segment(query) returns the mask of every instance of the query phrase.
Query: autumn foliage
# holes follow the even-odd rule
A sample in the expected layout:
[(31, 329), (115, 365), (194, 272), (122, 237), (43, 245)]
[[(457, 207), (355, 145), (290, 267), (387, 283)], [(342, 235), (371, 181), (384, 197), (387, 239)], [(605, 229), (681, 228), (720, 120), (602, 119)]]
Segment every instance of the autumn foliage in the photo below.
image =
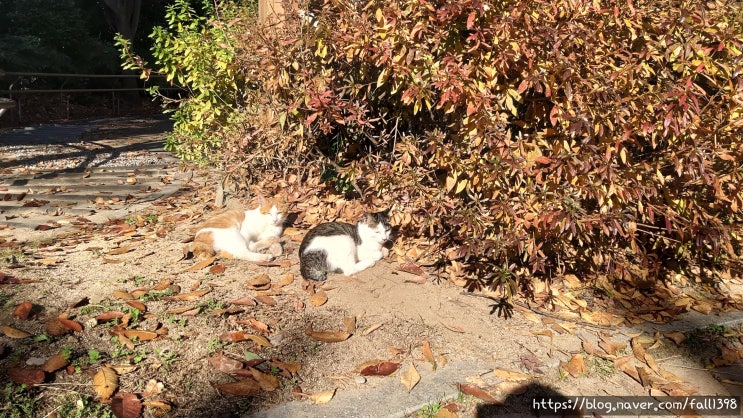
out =
[(445, 277), (474, 286), (497, 286), (516, 292), (516, 277), (551, 277), (568, 272), (632, 281), (662, 278), (670, 271), (697, 275), (712, 271), (735, 271), (740, 266), (743, 168), (743, 14), (735, 1), (616, 1), (600, 0), (460, 1), (412, 0), (356, 2), (329, 0), (312, 6), (286, 2), (287, 17), (281, 26), (264, 27), (252, 17), (212, 23), (236, 34), (228, 46), (235, 53), (235, 85), (245, 86), (241, 100), (229, 105), (240, 121), (224, 129), (218, 161), (236, 184), (245, 184), (269, 172), (295, 176), (311, 185), (320, 179), (334, 190), (392, 201), (401, 239), (396, 243), (410, 260), (436, 268)]

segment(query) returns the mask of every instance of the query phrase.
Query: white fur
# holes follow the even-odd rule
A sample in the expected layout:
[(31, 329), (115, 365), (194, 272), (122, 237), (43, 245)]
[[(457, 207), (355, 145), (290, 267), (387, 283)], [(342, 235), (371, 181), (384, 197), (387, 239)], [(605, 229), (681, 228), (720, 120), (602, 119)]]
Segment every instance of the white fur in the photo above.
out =
[(352, 237), (345, 235), (325, 236), (315, 237), (305, 249), (305, 253), (313, 251), (324, 251), (326, 255), (326, 260), (328, 264), (328, 268), (331, 272), (340, 269), (344, 275), (349, 276), (373, 266), (375, 262), (383, 258), (382, 248), (384, 243), (389, 239), (389, 234), (381, 223), (375, 228), (369, 228), (367, 224), (359, 223), (357, 227), (362, 242), (357, 247)]
[(281, 234), (283, 230), (283, 216), (274, 205), (267, 214), (262, 214), (259, 208), (252, 210), (245, 211), (245, 217), (241, 225), (236, 222), (233, 228), (218, 228), (212, 227), (200, 229), (195, 236), (211, 231), (213, 242), (213, 248), (216, 253), (225, 252), (230, 254), (237, 259), (260, 262), (261, 261), (268, 261), (272, 259), (272, 255), (255, 252), (269, 247)]

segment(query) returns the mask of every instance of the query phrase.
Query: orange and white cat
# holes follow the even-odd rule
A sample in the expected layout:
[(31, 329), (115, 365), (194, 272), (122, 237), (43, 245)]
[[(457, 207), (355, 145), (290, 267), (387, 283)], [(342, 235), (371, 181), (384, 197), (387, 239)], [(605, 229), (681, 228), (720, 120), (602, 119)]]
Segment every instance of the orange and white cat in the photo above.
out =
[(269, 254), (259, 253), (258, 251), (268, 248), (277, 242), (283, 231), (283, 225), (286, 217), (287, 207), (286, 201), (280, 197), (265, 199), (259, 196), (259, 206), (254, 209), (244, 211), (240, 210), (229, 210), (211, 218), (199, 226), (190, 249), (195, 256), (211, 256), (215, 254), (226, 253), (237, 259), (260, 262), (272, 260), (273, 256)]

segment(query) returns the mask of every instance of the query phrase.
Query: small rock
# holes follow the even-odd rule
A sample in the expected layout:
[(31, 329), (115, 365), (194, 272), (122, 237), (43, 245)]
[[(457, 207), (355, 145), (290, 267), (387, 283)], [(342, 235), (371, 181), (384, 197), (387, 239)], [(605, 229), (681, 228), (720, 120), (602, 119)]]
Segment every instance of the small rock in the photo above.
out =
[(364, 376), (358, 375), (354, 377), (354, 382), (357, 384), (362, 384), (366, 383), (366, 379)]

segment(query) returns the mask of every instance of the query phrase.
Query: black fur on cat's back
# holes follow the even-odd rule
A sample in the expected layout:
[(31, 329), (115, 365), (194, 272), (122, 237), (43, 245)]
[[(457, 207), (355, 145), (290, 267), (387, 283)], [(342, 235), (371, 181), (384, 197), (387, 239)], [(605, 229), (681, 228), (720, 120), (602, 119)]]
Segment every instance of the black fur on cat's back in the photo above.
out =
[[(351, 237), (357, 247), (363, 242), (358, 231), (358, 227), (359, 223), (364, 223), (372, 227), (382, 223), (386, 229), (390, 229), (388, 217), (389, 209), (381, 212), (369, 213), (356, 224), (352, 224), (341, 222), (330, 222), (321, 224), (310, 230), (305, 236), (302, 241), (299, 249), (300, 265), (300, 271), (303, 277), (307, 280), (325, 281), (327, 277), (327, 274), (330, 270), (327, 260), (327, 256), (326, 251), (320, 250), (314, 250), (308, 253), (305, 253), (306, 248), (310, 245), (315, 238), (341, 235)], [(343, 273), (337, 269), (333, 273)]]
[(324, 251), (315, 251), (305, 254), (305, 250), (316, 237), (343, 235), (351, 237), (358, 246), (361, 242), (356, 225), (340, 222), (330, 222), (321, 224), (310, 230), (305, 236), (302, 241), (299, 249), (300, 263), (300, 272), (303, 277), (308, 280), (322, 281), (326, 280), (327, 276), (328, 267), (326, 259), (327, 256)]

